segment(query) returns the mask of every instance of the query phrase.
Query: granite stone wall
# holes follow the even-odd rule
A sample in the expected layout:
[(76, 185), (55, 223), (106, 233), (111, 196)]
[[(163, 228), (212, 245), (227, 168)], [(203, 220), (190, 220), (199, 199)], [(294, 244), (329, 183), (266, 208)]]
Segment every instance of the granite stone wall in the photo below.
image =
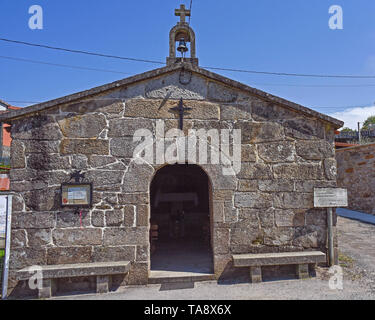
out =
[(375, 144), (370, 144), (368, 145), (362, 145), (355, 147), (341, 149), (336, 151), (337, 167), (338, 172), (337, 179), (338, 186), (348, 190), (348, 209), (354, 210), (375, 215), (375, 200), (372, 194), (375, 186)]
[[(313, 209), (313, 187), (336, 187), (336, 164), (334, 150), (334, 128), (322, 121), (262, 100), (192, 73), (187, 81), (181, 81), (181, 73), (175, 72), (168, 75), (114, 90), (103, 95), (97, 95), (69, 105), (61, 105), (12, 122), (11, 171), (11, 189), (16, 195), (13, 203), (11, 272), (30, 265), (62, 264), (84, 262), (127, 260), (133, 261), (129, 276), (117, 279), (117, 284), (147, 284), (150, 265), (149, 230), (150, 209), (149, 198), (150, 183), (157, 170), (164, 165), (150, 163), (136, 164), (132, 159), (134, 148), (140, 142), (132, 142), (135, 129), (145, 128), (151, 131), (156, 140), (156, 121), (164, 120), (166, 130), (178, 127), (177, 116), (169, 111), (183, 97), (185, 106), (192, 109), (184, 121), (185, 133), (190, 129), (242, 129), (242, 169), (238, 174), (224, 176), (220, 165), (212, 164), (201, 165), (211, 181), (212, 241), (215, 273), (218, 279), (232, 272), (231, 253), (247, 253), (316, 250), (326, 251), (326, 210)], [(70, 174), (77, 169), (85, 172), (86, 180), (94, 183), (93, 208), (84, 210), (81, 230), (79, 216), (71, 209), (61, 208), (59, 204), (60, 184), (69, 180)], [(10, 291), (17, 286), (11, 275)], [(17, 285), (26, 291), (26, 283)]]

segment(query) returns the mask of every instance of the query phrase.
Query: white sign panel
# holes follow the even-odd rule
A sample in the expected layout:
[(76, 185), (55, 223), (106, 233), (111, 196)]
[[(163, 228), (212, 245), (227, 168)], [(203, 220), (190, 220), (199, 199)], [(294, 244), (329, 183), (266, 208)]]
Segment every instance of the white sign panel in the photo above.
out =
[(335, 188), (314, 188), (314, 207), (318, 207), (317, 208), (321, 207), (325, 208), (334, 207), (346, 207), (348, 206), (347, 195), (347, 189)]
[(5, 196), (0, 196), (0, 235), (5, 235), (6, 221), (6, 215), (7, 197)]

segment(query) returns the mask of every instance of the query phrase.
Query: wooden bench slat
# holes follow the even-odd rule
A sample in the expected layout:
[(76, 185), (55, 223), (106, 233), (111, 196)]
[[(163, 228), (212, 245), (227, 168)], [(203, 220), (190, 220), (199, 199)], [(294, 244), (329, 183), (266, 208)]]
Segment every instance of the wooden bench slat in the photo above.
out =
[[(131, 262), (129, 261), (120, 261), (116, 262), (104, 262), (86, 263), (72, 264), (52, 265), (40, 266), (44, 279), (65, 278), (70, 277), (91, 276), (121, 274), (126, 273), (130, 270)], [(28, 280), (32, 274), (29, 271), (29, 267), (21, 270), (17, 271), (16, 276), (17, 280)]]

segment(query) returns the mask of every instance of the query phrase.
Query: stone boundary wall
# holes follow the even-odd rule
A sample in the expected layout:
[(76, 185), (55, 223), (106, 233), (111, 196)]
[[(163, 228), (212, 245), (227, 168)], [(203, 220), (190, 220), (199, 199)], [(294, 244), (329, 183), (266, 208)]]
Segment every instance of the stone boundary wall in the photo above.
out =
[[(334, 150), (334, 128), (327, 123), (263, 100), (192, 73), (189, 81), (180, 81), (179, 71), (161, 77), (114, 90), (105, 94), (71, 104), (63, 104), (37, 114), (12, 121), (11, 172), (11, 191), (17, 194), (13, 201), (11, 272), (32, 265), (59, 264), (127, 260), (133, 262), (128, 277), (115, 279), (114, 285), (147, 284), (150, 265), (149, 230), (150, 209), (149, 200), (149, 187), (154, 175), (161, 165), (148, 164), (137, 165), (131, 160), (135, 146), (133, 136), (135, 129), (146, 128), (157, 138), (155, 131), (156, 121), (165, 120), (166, 130), (179, 126), (176, 116), (168, 110), (176, 106), (180, 98), (184, 99), (185, 106), (193, 109), (184, 121), (185, 129), (242, 129), (242, 171), (235, 176), (222, 176), (220, 165), (202, 165), (212, 184), (212, 242), (215, 274), (218, 279), (230, 275), (233, 270), (231, 263), (231, 254), (312, 250), (326, 251), (326, 210), (313, 208), (313, 187), (336, 187), (336, 164)], [(94, 183), (93, 208), (84, 210), (81, 230), (79, 216), (71, 209), (59, 207), (60, 184), (68, 181), (71, 173), (76, 169), (85, 171), (87, 181)], [(71, 280), (60, 284), (82, 289), (85, 281), (88, 287), (93, 285), (92, 280), (85, 279)], [(28, 284), (15, 282), (10, 274), (10, 291), (26, 293)]]
[(337, 169), (338, 169), (337, 183), (339, 187), (346, 188), (348, 191), (348, 209), (362, 212), (370, 214), (375, 214), (375, 200), (374, 196), (375, 182), (375, 144), (369, 144), (367, 145), (363, 145), (336, 150)]

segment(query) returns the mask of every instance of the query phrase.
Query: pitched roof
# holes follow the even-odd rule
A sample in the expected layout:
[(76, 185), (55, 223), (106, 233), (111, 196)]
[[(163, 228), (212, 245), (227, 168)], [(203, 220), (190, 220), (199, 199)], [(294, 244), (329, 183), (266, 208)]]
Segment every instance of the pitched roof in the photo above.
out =
[(176, 64), (156, 69), (120, 80), (84, 91), (73, 94), (63, 97), (27, 107), (4, 114), (0, 114), (0, 122), (7, 121), (35, 113), (51, 108), (60, 104), (69, 103), (98, 94), (123, 86), (128, 86), (134, 83), (147, 80), (156, 77), (184, 68), (184, 69), (222, 83), (226, 85), (249, 93), (263, 99), (283, 106), (289, 109), (314, 117), (331, 124), (336, 128), (342, 127), (344, 123), (341, 121), (303, 106), (254, 88), (244, 84), (209, 71), (189, 63), (176, 63)]
[(12, 106), (9, 105), (9, 104), (4, 101), (0, 99), (0, 104), (2, 104), (6, 106), (7, 108)]

